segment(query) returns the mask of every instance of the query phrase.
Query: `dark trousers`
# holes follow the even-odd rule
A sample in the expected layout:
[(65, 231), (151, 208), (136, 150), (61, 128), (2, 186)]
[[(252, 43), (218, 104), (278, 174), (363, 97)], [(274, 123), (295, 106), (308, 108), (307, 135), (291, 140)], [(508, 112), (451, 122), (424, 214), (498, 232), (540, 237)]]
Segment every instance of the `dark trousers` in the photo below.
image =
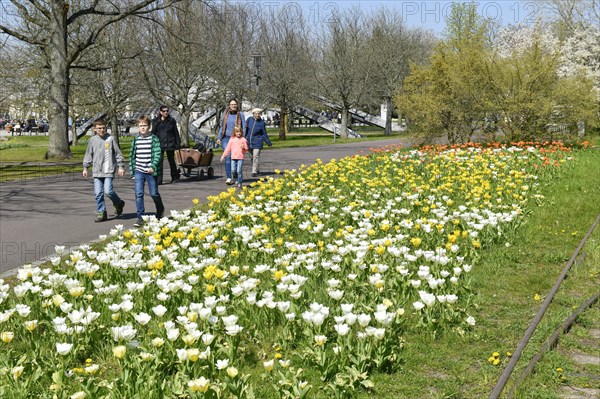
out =
[(157, 183), (162, 185), (163, 181), (163, 170), (164, 170), (163, 166), (165, 151), (166, 153), (169, 164), (171, 177), (172, 180), (176, 180), (180, 178), (180, 173), (177, 166), (175, 159), (175, 150), (162, 150), (161, 153), (160, 165), (160, 169), (159, 173), (157, 177)]

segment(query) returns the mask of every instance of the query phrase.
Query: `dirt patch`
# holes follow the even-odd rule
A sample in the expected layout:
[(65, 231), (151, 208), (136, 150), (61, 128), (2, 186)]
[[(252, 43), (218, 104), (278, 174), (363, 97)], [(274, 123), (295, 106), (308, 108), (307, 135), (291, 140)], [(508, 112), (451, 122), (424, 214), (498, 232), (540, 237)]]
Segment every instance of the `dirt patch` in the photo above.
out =
[(582, 388), (577, 388), (565, 386), (560, 388), (559, 394), (561, 399), (598, 399), (600, 396), (600, 389)]
[(579, 353), (575, 352), (572, 352), (568, 354), (572, 359), (572, 360), (578, 364), (583, 365), (591, 365), (600, 366), (600, 357), (592, 355)]

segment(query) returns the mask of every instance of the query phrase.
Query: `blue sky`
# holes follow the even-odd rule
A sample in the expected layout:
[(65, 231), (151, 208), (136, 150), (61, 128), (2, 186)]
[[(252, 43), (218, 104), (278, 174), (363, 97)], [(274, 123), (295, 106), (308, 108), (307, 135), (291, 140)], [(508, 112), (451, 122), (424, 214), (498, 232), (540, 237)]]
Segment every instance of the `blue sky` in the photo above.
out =
[[(292, 7), (300, 7), (310, 24), (318, 24), (327, 23), (337, 12), (354, 7), (358, 7), (368, 13), (382, 7), (398, 11), (402, 16), (405, 23), (411, 27), (422, 27), (438, 33), (442, 33), (445, 27), (444, 18), (448, 13), (453, 2), (448, 0), (440, 0), (436, 1), (424, 0), (405, 1), (401, 0), (305, 0), (263, 0), (261, 1), (248, 1), (249, 4), (256, 4), (263, 8)], [(504, 25), (523, 23), (531, 23), (541, 16), (543, 11), (540, 1), (499, 0), (493, 1), (481, 1), (475, 1), (478, 13), (482, 16), (496, 20)]]
[[(246, 6), (260, 9), (266, 12), (283, 7), (295, 7), (300, 8), (310, 24), (319, 25), (328, 22), (338, 12), (356, 7), (368, 13), (376, 10), (381, 7), (395, 10), (401, 14), (405, 23), (411, 27), (420, 27), (431, 30), (437, 33), (442, 33), (445, 27), (444, 18), (448, 13), (453, 2), (452, 0), (352, 0), (229, 0), (242, 3)], [(541, 2), (534, 0), (499, 0), (491, 1), (477, 0), (476, 4), (478, 13), (483, 16), (494, 19), (504, 25), (523, 23), (532, 23), (543, 14)], [(0, 22), (5, 22), (10, 18), (6, 7), (13, 7), (8, 0), (0, 0)], [(455, 0), (460, 3), (466, 0)]]

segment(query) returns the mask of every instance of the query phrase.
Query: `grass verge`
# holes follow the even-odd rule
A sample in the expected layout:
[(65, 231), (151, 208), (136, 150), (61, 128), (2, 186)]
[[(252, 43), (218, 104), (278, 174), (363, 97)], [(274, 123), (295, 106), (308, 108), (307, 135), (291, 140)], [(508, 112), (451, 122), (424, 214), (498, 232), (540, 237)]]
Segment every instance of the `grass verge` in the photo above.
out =
[[(374, 376), (375, 391), (362, 393), (358, 398), (425, 398), (429, 399), (454, 398), (486, 398), (492, 390), (516, 346), (573, 252), (597, 216), (600, 209), (600, 155), (597, 150), (579, 152), (573, 168), (544, 189), (545, 200), (542, 206), (535, 208), (525, 224), (510, 241), (501, 242), (485, 251), (478, 265), (473, 268), (471, 288), (477, 293), (475, 298), (477, 326), (474, 333), (463, 336), (451, 334), (437, 337), (409, 331), (402, 339), (406, 341), (402, 371), (395, 374), (379, 374)], [(600, 271), (600, 229), (596, 229), (583, 250), (586, 254), (582, 262), (572, 269), (537, 329), (510, 380), (511, 384), (545, 340), (582, 302), (598, 290)], [(600, 325), (600, 313), (597, 306), (586, 313), (572, 333), (564, 337), (560, 349), (548, 353), (536, 369), (536, 373), (518, 389), (515, 398), (556, 398), (562, 385), (573, 383), (600, 389), (600, 382), (596, 379), (582, 380), (581, 375), (598, 373), (598, 367), (590, 366), (583, 370), (570, 359), (569, 352), (579, 349), (586, 328)], [(495, 351), (500, 355), (497, 366), (488, 360)], [(562, 369), (564, 378), (557, 375), (557, 369)]]

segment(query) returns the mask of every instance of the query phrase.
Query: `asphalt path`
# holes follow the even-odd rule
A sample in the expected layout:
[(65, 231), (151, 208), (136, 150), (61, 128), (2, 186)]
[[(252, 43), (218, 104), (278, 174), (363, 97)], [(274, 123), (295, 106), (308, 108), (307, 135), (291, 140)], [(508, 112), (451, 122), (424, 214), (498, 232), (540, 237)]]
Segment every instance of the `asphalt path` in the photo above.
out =
[[(76, 173), (69, 173), (10, 182), (0, 183), (0, 276), (23, 265), (41, 261), (55, 254), (55, 245), (64, 246), (69, 249), (97, 240), (99, 236), (108, 234), (115, 225), (121, 224), (128, 228), (136, 221), (136, 212), (133, 180), (127, 175), (114, 181), (114, 189), (126, 203), (123, 215), (102, 223), (93, 223), (96, 216), (93, 183), (93, 177), (83, 178), (79, 168)], [(275, 175), (274, 170), (297, 169), (301, 164), (308, 165), (320, 159), (324, 162), (363, 152), (369, 152), (369, 148), (401, 144), (406, 146), (411, 144), (407, 141), (397, 137), (391, 139), (367, 142), (354, 142), (322, 146), (263, 150), (261, 157), (261, 176)], [(224, 167), (216, 154), (212, 164), (216, 174), (212, 179), (182, 178), (178, 183), (159, 185), (159, 190), (167, 210), (165, 215), (169, 215), (171, 210), (181, 210), (191, 208), (194, 197), (202, 201), (229, 188), (225, 183)], [(259, 179), (250, 177), (250, 163), (247, 159), (244, 165), (244, 185)], [(154, 205), (146, 190), (145, 201), (147, 214), (154, 212)], [(169, 182), (168, 162), (165, 161), (164, 181)], [(110, 200), (106, 197), (109, 216), (113, 209)]]

